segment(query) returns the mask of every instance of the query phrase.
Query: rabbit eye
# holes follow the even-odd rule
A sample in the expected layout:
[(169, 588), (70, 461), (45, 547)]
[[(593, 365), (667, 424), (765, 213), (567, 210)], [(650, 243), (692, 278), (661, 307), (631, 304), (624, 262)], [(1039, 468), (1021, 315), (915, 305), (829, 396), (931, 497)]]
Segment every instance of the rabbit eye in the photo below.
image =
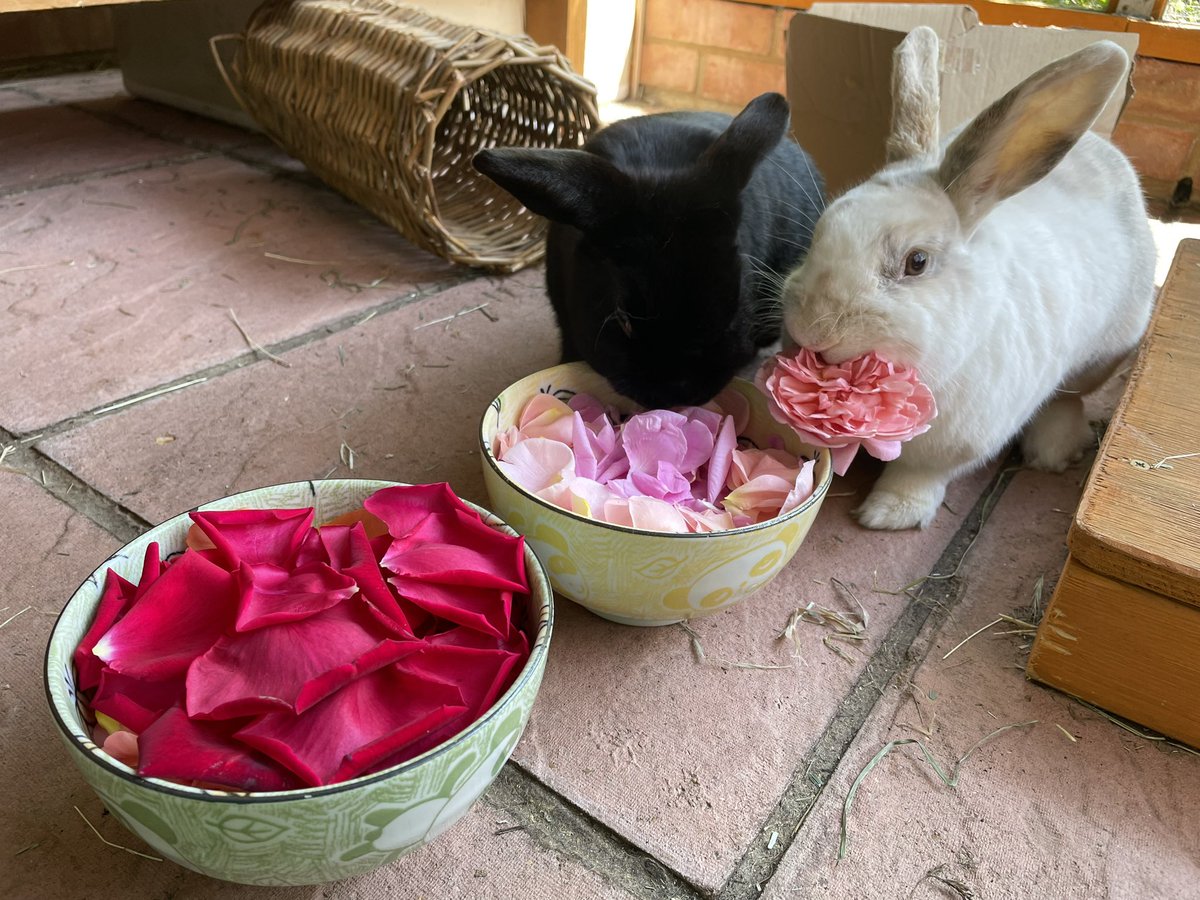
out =
[(904, 273), (907, 276), (917, 276), (922, 274), (926, 270), (929, 259), (928, 254), (922, 250), (917, 249), (909, 252), (905, 258)]

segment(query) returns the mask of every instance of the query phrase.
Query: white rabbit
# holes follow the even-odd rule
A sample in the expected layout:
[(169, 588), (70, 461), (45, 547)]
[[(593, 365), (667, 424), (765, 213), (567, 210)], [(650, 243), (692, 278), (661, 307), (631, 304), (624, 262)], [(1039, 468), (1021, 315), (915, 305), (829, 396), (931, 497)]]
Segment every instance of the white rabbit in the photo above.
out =
[(1060, 472), (1093, 441), (1080, 395), (1101, 385), (1142, 338), (1153, 304), (1155, 250), (1137, 177), (1130, 163), (1111, 143), (1087, 131), (1127, 72), (1128, 58), (1116, 44), (1099, 41), (1040, 70), (984, 111), (938, 148), (937, 35), (925, 26), (910, 32), (895, 53), (892, 126), (885, 168), (832, 203), (819, 220), (807, 260), (788, 277), (783, 293), (785, 338), (839, 363), (874, 349), (887, 360), (915, 367), (933, 393), (939, 412), (928, 431), (905, 444), (855, 514), (869, 528), (926, 527), (936, 515), (949, 481), (992, 457), (1024, 427), (1022, 448), (1027, 465)]

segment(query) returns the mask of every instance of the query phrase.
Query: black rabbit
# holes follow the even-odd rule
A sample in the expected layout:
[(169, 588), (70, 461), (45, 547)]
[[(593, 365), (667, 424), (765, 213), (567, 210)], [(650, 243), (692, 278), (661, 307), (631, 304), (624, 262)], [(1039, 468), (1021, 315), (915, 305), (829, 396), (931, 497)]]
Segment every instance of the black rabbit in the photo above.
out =
[(650, 409), (703, 403), (714, 397), (761, 349), (779, 338), (778, 288), (783, 277), (803, 260), (820, 208), (823, 185), (808, 155), (786, 136), (789, 114), (785, 98), (772, 92), (756, 98), (736, 117), (711, 112), (679, 112), (648, 115), (618, 122), (596, 133), (578, 150), (491, 149), (476, 154), (474, 167), (511, 193), (531, 211), (550, 219), (546, 263), (547, 290), (561, 331), (563, 361), (584, 359), (620, 392)]

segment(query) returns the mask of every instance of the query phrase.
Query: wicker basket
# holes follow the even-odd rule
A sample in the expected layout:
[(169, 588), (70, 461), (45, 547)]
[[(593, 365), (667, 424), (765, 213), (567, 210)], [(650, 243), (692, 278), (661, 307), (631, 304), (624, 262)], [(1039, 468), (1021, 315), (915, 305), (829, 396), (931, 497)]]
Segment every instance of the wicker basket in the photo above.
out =
[(231, 90), (268, 135), (330, 185), (377, 215), (417, 244), (455, 262), (502, 272), (513, 272), (541, 259), (546, 224), (470, 166), (475, 151), (492, 146), (575, 147), (598, 125), (594, 86), (571, 72), (569, 64), (554, 47), (537, 47), (530, 40), (452, 24), (394, 0), (269, 0), (251, 16), (232, 67)]

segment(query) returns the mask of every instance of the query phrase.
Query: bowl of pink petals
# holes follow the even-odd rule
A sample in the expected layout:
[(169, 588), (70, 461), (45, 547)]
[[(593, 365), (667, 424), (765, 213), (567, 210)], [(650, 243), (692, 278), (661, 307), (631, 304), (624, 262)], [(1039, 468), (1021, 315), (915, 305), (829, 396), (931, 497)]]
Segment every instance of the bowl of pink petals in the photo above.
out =
[(604, 618), (630, 625), (662, 625), (716, 612), (752, 594), (776, 576), (798, 550), (818, 512), (832, 478), (831, 456), (773, 417), (765, 395), (747, 381), (737, 380), (706, 406), (661, 410), (641, 410), (613, 391), (605, 379), (583, 363), (568, 363), (525, 377), (500, 394), (483, 415), (480, 437), (484, 476), (492, 508), (523, 535), (545, 565), (555, 590)]
[(326, 882), (362, 874), (429, 842), (466, 812), (503, 767), (525, 726), (544, 671), (553, 616), (552, 595), (544, 570), (519, 535), (492, 513), (459, 499), (446, 484), (408, 485), (360, 480), (323, 480), (273, 486), (228, 497), (169, 520), (129, 543), (97, 569), (68, 601), (51, 634), (44, 676), (51, 711), (70, 756), (109, 812), (160, 856), (213, 877), (250, 884), (293, 885)]

